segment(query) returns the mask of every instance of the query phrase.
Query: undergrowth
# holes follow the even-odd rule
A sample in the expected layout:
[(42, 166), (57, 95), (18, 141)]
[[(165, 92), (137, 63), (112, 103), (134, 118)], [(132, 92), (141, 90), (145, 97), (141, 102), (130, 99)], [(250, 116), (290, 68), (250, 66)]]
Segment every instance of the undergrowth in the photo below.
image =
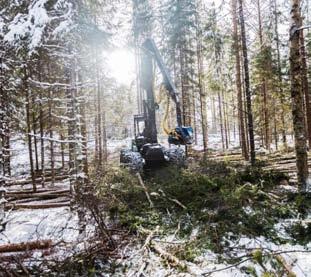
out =
[[(145, 192), (136, 176), (131, 174), (125, 169), (116, 169), (109, 172), (102, 183), (98, 185), (98, 195), (107, 201), (107, 205), (111, 218), (117, 221), (124, 227), (134, 233), (142, 229), (152, 230), (159, 225), (164, 234), (177, 233), (182, 240), (190, 241), (183, 246), (183, 251), (176, 250), (176, 255), (182, 259), (193, 260), (200, 250), (209, 249), (217, 253), (221, 253), (230, 248), (230, 242), (237, 240), (242, 236), (253, 237), (261, 236), (278, 244), (285, 243), (289, 240), (305, 244), (311, 241), (310, 226), (304, 227), (300, 225), (290, 227), (286, 230), (289, 235), (285, 238), (280, 235), (275, 226), (280, 220), (295, 217), (300, 213), (311, 207), (310, 202), (305, 202), (298, 198), (291, 199), (285, 195), (280, 196), (273, 193), (283, 179), (287, 179), (287, 175), (274, 171), (265, 171), (258, 167), (243, 167), (238, 165), (232, 166), (228, 163), (208, 161), (202, 163), (195, 169), (182, 170), (174, 167), (167, 167), (144, 174), (143, 179), (154, 206), (151, 206), (147, 199)], [(194, 229), (196, 233), (195, 239), (188, 240), (193, 237)]]

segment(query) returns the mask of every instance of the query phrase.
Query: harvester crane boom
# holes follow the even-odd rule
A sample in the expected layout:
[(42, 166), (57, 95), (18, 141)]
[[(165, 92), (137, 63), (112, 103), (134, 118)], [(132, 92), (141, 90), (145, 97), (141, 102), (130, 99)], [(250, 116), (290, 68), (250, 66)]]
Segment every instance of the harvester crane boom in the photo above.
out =
[(158, 66), (160, 70), (164, 80), (163, 81), (165, 87), (176, 106), (176, 111), (177, 123), (178, 127), (182, 127), (182, 115), (181, 106), (178, 93), (176, 88), (165, 65), (157, 47), (155, 44), (154, 40), (150, 38), (147, 38), (143, 44), (143, 49), (148, 51), (152, 55)]

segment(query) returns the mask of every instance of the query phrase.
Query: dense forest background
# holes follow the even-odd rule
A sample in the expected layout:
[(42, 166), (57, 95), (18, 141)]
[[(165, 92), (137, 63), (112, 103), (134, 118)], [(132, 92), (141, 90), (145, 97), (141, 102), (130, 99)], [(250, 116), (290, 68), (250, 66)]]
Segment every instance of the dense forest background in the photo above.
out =
[[(70, 202), (50, 202), (41, 206), (45, 208), (68, 206), (77, 208), (79, 221), (85, 227), (86, 210), (90, 208), (101, 233), (109, 247), (109, 251), (117, 245), (95, 206), (88, 207), (83, 197), (87, 195), (89, 203), (98, 203), (94, 200), (104, 189), (95, 186), (107, 183), (119, 159), (119, 149), (130, 144), (134, 135), (133, 114), (142, 113), (144, 94), (141, 84), (141, 47), (146, 38), (153, 37), (181, 97), (183, 124), (194, 128), (194, 144), (186, 150), (193, 162), (202, 158), (199, 172), (214, 177), (209, 168), (219, 169), (218, 165), (207, 166), (209, 159), (220, 154), (225, 162), (230, 153), (238, 156), (242, 166), (226, 168), (214, 188), (205, 192), (207, 201), (200, 198), (206, 187), (201, 184), (207, 180), (196, 176), (184, 175), (170, 179), (171, 193), (181, 193), (170, 198), (163, 193), (160, 202), (165, 199), (183, 211), (189, 209), (173, 227), (178, 229), (193, 209), (204, 210), (208, 201), (229, 211), (236, 211), (232, 218), (243, 221), (239, 216), (253, 198), (257, 209), (264, 212), (266, 220), (275, 215), (268, 214), (269, 207), (282, 207), (283, 197), (275, 198), (265, 195), (270, 201), (257, 203), (257, 197), (249, 183), (255, 182), (258, 191), (273, 183), (275, 175), (269, 175), (267, 183), (261, 181), (265, 173), (249, 172), (248, 177), (231, 175), (244, 166), (253, 170), (270, 160), (288, 158), (295, 166), (285, 170), (285, 162), (278, 163), (278, 169), (290, 174), (302, 197), (311, 189), (308, 175), (308, 152), (311, 145), (311, 107), (310, 98), (311, 62), (310, 0), (258, 0), (31, 0), (0, 0), (0, 197), (9, 186), (30, 184), (29, 192), (34, 197), (41, 197), (47, 187), (57, 185), (63, 180), (69, 179)], [(166, 140), (162, 127), (174, 128), (176, 124), (174, 103), (167, 97), (159, 70), (154, 66), (154, 88), (158, 105), (157, 119), (160, 140), (164, 145)], [(147, 195), (151, 207), (137, 205), (141, 212), (154, 207), (150, 197), (143, 180), (138, 174), (138, 185), (144, 190), (127, 195), (111, 194), (104, 199), (107, 204), (119, 196), (126, 202)], [(177, 179), (187, 189), (195, 183), (196, 191), (189, 195), (174, 185)], [(137, 177), (122, 176), (112, 180), (118, 184), (124, 182), (128, 185)], [(141, 231), (136, 225), (135, 230), (147, 236), (146, 246), (156, 232)], [(216, 232), (211, 244), (217, 251), (221, 249)], [(186, 202), (195, 194), (200, 201), (194, 204)], [(263, 230), (272, 224), (272, 220), (254, 229)], [(231, 187), (231, 183), (242, 185), (237, 192)], [(279, 272), (290, 273), (286, 263)], [(199, 222), (207, 219), (203, 216), (194, 214)], [(305, 198), (294, 199), (303, 207)], [(23, 198), (14, 190), (14, 199)], [(310, 222), (304, 234), (310, 235)], [(235, 201), (227, 196), (234, 191)], [(234, 179), (221, 180), (226, 174)], [(132, 61), (132, 67), (126, 70), (129, 65), (127, 58)], [(130, 221), (134, 215), (129, 214), (126, 223)], [(249, 222), (259, 222), (259, 216)], [(220, 236), (230, 231), (224, 228)], [(225, 222), (222, 226), (235, 228)], [(257, 230), (253, 236), (263, 235)], [(30, 208), (23, 202), (21, 208)], [(146, 217), (154, 219), (152, 212)], [(168, 205), (165, 213), (170, 214)], [(278, 217), (284, 211), (278, 210)], [(272, 169), (270, 165), (264, 171)]]
[[(14, 152), (14, 141), (18, 135), (28, 142), (30, 171), (35, 183), (36, 173), (44, 174), (45, 168), (55, 169), (60, 166), (68, 166), (74, 171), (87, 173), (89, 161), (95, 160), (100, 169), (107, 160), (107, 138), (124, 138), (132, 135), (132, 115), (139, 109), (142, 96), (138, 79), (130, 85), (119, 84), (107, 71), (107, 55), (116, 47), (128, 47), (135, 54), (138, 65), (140, 46), (146, 37), (154, 37), (182, 96), (184, 124), (194, 126), (196, 145), (203, 145), (205, 151), (212, 147), (208, 140), (209, 135), (217, 133), (221, 135), (221, 149), (227, 149), (233, 146), (240, 146), (244, 157), (254, 163), (255, 147), (271, 151), (287, 148), (294, 134), (291, 106), (289, 55), (290, 2), (286, 1), (151, 1), (43, 1), (2, 1), (0, 29), (1, 43), (1, 176), (10, 177), (10, 160)], [(309, 28), (300, 30), (301, 80), (305, 129), (311, 130), (308, 85), (310, 72), (308, 68), (309, 56)], [(309, 21), (309, 2), (304, 0), (299, 7), (301, 25), (307, 26)], [(155, 89), (160, 92), (161, 78), (156, 78)], [(61, 151), (61, 162), (54, 157), (56, 151)], [(306, 139), (311, 142), (311, 132), (306, 131)], [(170, 116), (170, 126), (174, 125), (174, 116)]]

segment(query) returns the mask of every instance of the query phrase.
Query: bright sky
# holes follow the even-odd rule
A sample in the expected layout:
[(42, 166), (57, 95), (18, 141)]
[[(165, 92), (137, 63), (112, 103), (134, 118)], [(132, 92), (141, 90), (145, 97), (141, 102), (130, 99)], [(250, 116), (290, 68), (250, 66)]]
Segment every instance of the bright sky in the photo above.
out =
[(119, 49), (112, 51), (114, 52), (109, 53), (107, 60), (109, 70), (108, 73), (109, 73), (111, 77), (115, 78), (118, 83), (125, 85), (130, 85), (131, 83), (135, 78), (135, 60), (134, 53), (128, 49), (124, 48), (125, 49)]

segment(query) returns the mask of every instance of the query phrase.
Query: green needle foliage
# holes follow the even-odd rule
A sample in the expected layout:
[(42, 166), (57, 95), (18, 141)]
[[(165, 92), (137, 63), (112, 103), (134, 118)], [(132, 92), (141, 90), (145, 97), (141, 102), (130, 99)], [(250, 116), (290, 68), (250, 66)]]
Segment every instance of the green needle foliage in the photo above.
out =
[[(106, 178), (104, 182), (98, 185), (99, 194), (101, 198), (114, 199), (107, 203), (111, 217), (124, 227), (135, 233), (145, 229), (153, 230), (158, 225), (166, 235), (174, 233), (178, 229), (179, 238), (188, 241), (184, 246), (184, 250), (175, 252), (192, 260), (199, 250), (210, 249), (218, 253), (222, 253), (231, 247), (229, 241), (238, 240), (241, 236), (254, 237), (262, 236), (276, 243), (284, 243), (291, 239), (282, 237), (276, 227), (280, 220), (296, 217), (302, 207), (300, 200), (294, 201), (291, 196), (277, 194), (279, 183), (288, 177), (282, 173), (271, 171), (264, 171), (258, 167), (253, 167), (231, 166), (222, 162), (207, 161), (203, 163), (196, 169), (181, 170), (174, 167), (166, 167), (146, 173), (143, 178), (149, 194), (154, 204), (152, 208), (147, 199), (145, 191), (139, 183), (138, 179), (122, 168), (110, 173)], [(307, 243), (310, 239), (310, 226), (304, 229), (300, 226), (288, 229), (288, 235), (293, 237), (298, 243)], [(190, 235), (196, 230), (195, 239), (190, 239)], [(308, 209), (309, 205), (305, 203), (304, 209)], [(299, 240), (300, 236), (304, 238)]]

